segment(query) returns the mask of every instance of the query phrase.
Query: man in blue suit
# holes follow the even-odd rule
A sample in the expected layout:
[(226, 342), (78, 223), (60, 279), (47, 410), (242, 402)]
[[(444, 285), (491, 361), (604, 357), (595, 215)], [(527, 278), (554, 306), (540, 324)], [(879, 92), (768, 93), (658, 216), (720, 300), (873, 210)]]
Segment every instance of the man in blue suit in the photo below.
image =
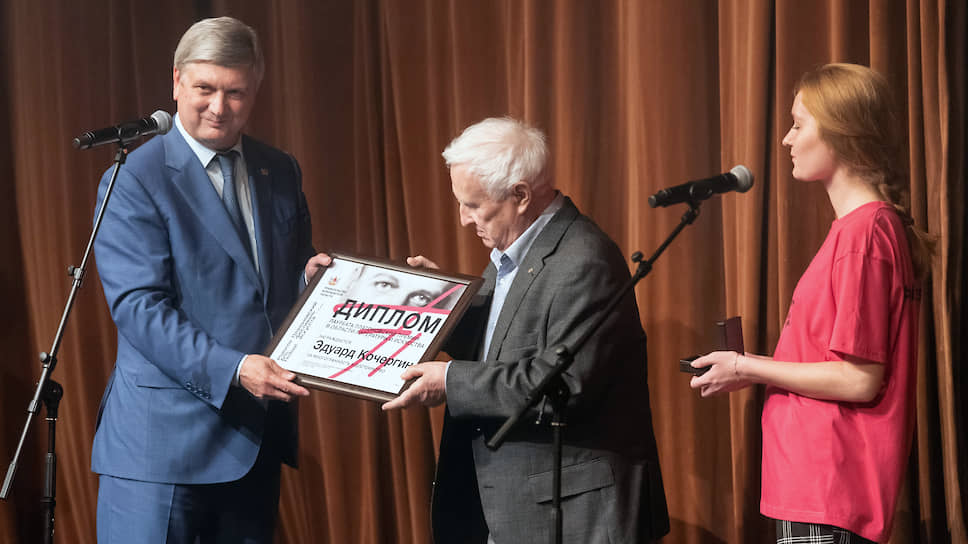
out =
[[(296, 466), (297, 424), (293, 398), (309, 392), (294, 382), (295, 375), (260, 354), (305, 285), (305, 274), (329, 262), (325, 255), (313, 256), (310, 222), (298, 165), (290, 155), (242, 135), (264, 71), (264, 61), (254, 30), (237, 20), (224, 17), (199, 21), (184, 34), (174, 54), (173, 99), (178, 103), (174, 129), (133, 151), (119, 173), (95, 247), (98, 270), (118, 335), (118, 357), (103, 397), (93, 444), (92, 469), (100, 475), (97, 514), (97, 541), (104, 543), (161, 542), (271, 542), (278, 505), (281, 461)], [(111, 171), (100, 180), (99, 203), (103, 200)]]

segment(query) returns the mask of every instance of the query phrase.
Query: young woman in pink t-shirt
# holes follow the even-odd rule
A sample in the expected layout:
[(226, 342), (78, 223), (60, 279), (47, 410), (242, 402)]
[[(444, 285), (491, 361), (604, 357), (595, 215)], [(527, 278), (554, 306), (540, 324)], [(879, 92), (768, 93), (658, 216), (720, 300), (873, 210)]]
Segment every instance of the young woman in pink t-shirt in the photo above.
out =
[(795, 180), (821, 183), (826, 190), (836, 216), (825, 241), (799, 281), (773, 357), (717, 351), (692, 362), (695, 367), (711, 367), (705, 374), (693, 378), (690, 385), (706, 396), (738, 390), (755, 383), (766, 384), (766, 399), (762, 416), (763, 434), (761, 513), (777, 520), (777, 542), (884, 542), (890, 535), (895, 507), (913, 436), (920, 281), (930, 265), (931, 239), (915, 227), (905, 207), (907, 178), (903, 165), (905, 153), (898, 120), (885, 79), (869, 68), (848, 64), (829, 64), (804, 75), (797, 87), (792, 109), (793, 125), (782, 141), (790, 148)]

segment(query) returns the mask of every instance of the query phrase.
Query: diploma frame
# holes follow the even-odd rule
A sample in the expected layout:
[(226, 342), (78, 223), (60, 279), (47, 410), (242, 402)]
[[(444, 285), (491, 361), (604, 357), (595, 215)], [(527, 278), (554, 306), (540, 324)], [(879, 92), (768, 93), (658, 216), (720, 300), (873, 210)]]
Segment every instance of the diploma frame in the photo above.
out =
[[(470, 304), (483, 282), (482, 278), (424, 268), (416, 268), (382, 259), (362, 257), (345, 253), (329, 253), (334, 263), (313, 276), (263, 353), (297, 374), (297, 383), (312, 388), (379, 402), (391, 401), (405, 391), (413, 381), (395, 383), (392, 379), (414, 364), (430, 360), (438, 354), (442, 345)], [(306, 366), (315, 368), (315, 362), (306, 359), (324, 356), (310, 352), (319, 349), (332, 348), (330, 352), (340, 356), (353, 355), (339, 361), (326, 360), (327, 369), (307, 371)], [(372, 371), (385, 385), (369, 387), (362, 372), (381, 359), (387, 359), (388, 348), (392, 365), (380, 364)], [(389, 281), (407, 299), (403, 302), (371, 302), (387, 296)], [(409, 293), (399, 286), (439, 285), (444, 294), (422, 289)], [(336, 269), (353, 271), (356, 276), (351, 280), (339, 279), (335, 273)], [(395, 345), (383, 346), (398, 336), (394, 342), (400, 343), (406, 338), (412, 338), (393, 354)], [(411, 342), (431, 332), (434, 338), (423, 345)], [(354, 282), (342, 293), (333, 286), (346, 281)], [(376, 314), (382, 309), (382, 319), (365, 319)], [(336, 298), (343, 298), (345, 302), (329, 306)], [(417, 322), (411, 326), (411, 315), (417, 315)], [(402, 384), (396, 392), (391, 388), (396, 383)], [(345, 362), (345, 368), (331, 372)], [(324, 338), (330, 339), (332, 344), (326, 344)], [(375, 359), (365, 360), (372, 353)], [(375, 353), (382, 348), (383, 356)], [(364, 319), (356, 319), (365, 312)], [(434, 331), (428, 331), (435, 322)], [(350, 373), (359, 364), (358, 371)], [(347, 330), (358, 326), (357, 331)]]

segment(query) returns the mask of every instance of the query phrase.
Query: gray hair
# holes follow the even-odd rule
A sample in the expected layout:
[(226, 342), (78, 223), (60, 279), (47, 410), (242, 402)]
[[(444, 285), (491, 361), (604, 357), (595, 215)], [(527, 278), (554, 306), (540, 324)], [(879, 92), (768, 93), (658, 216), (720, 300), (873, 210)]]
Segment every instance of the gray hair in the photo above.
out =
[(181, 71), (187, 63), (203, 62), (225, 67), (249, 67), (252, 71), (257, 87), (261, 82), (264, 72), (264, 57), (256, 33), (251, 27), (232, 17), (221, 17), (200, 20), (191, 26), (180, 39), (174, 55), (174, 67)]
[(509, 117), (486, 119), (468, 127), (446, 147), (442, 155), (448, 167), (465, 165), (470, 173), (480, 180), (483, 189), (493, 200), (502, 200), (508, 196), (515, 183), (524, 182), (534, 189), (550, 183), (548, 172), (548, 149), (545, 135), (539, 130)]

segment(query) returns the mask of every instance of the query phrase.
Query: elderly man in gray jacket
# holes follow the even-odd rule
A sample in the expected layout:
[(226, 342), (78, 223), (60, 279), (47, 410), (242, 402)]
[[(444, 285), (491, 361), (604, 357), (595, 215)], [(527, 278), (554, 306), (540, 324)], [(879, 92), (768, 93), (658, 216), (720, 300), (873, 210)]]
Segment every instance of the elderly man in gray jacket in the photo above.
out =
[[(550, 427), (524, 420), (497, 452), (484, 446), (502, 422), (525, 402), (525, 395), (548, 373), (555, 358), (548, 350), (560, 344), (573, 346), (629, 277), (627, 265), (615, 243), (556, 189), (549, 174), (547, 145), (543, 133), (514, 119), (487, 119), (469, 127), (444, 150), (462, 225), (473, 226), (485, 246), (491, 249), (491, 262), (483, 273), (485, 284), (445, 347), (454, 360), (422, 363), (405, 371), (403, 379), (417, 379), (404, 394), (383, 406), (387, 409), (447, 403), (432, 509), (434, 539), (438, 544), (457, 543), (508, 544), (547, 542), (552, 531), (551, 516), (553, 452)], [(669, 532), (669, 523), (652, 424), (647, 379), (646, 338), (641, 326), (633, 293), (629, 293), (595, 334), (574, 353), (574, 362), (562, 378), (571, 392), (563, 441), (562, 508), (564, 542), (579, 544), (650, 542)], [(411, 265), (437, 267), (423, 256), (408, 259)]]

